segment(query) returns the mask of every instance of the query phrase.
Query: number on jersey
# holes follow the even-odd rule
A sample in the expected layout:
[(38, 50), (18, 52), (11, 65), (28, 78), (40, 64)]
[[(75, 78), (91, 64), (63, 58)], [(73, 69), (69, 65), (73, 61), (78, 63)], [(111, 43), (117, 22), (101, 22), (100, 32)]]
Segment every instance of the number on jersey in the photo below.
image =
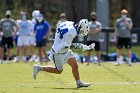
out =
[[(65, 24), (61, 26), (57, 29), (59, 31), (57, 33), (61, 34), (60, 35), (60, 39), (62, 39), (64, 35), (64, 34), (68, 32), (68, 28), (65, 28), (63, 27), (67, 25)], [(59, 29), (62, 28), (64, 29)]]

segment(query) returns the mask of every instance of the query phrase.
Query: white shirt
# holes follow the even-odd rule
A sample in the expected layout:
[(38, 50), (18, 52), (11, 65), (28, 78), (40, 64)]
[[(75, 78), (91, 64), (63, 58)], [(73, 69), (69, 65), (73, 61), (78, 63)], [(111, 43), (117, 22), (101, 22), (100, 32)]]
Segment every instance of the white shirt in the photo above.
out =
[(77, 31), (75, 27), (74, 26), (74, 22), (70, 21), (65, 21), (67, 22), (64, 22), (57, 26), (57, 31), (55, 35), (55, 38), (54, 43), (52, 47), (53, 50), (57, 53), (62, 53), (67, 52), (71, 45), (73, 40), (73, 37), (74, 39), (77, 34)]

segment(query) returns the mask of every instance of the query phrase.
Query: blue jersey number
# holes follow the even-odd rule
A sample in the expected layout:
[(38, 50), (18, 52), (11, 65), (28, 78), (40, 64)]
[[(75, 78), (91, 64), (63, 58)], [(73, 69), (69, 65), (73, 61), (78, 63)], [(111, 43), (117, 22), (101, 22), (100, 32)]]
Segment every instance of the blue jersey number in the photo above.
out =
[(68, 28), (65, 28), (60, 30), (60, 28), (58, 28), (58, 32), (56, 33), (60, 33), (60, 39), (62, 39), (64, 34), (68, 32)]

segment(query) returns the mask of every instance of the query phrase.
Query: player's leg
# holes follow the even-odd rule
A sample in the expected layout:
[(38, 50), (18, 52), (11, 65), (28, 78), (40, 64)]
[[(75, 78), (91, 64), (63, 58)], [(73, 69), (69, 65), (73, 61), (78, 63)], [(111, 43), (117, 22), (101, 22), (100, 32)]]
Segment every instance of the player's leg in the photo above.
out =
[(38, 52), (40, 64), (42, 64), (43, 60), (42, 53), (42, 47), (38, 47)]
[(26, 36), (22, 36), (22, 41), (20, 42), (22, 42), (21, 46), (22, 50), (22, 61), (25, 62), (27, 61), (26, 58), (27, 47), (26, 49), (28, 38)]
[(91, 85), (91, 83), (85, 83), (80, 81), (80, 77), (78, 67), (78, 65), (75, 59), (76, 58), (69, 58), (67, 63), (71, 66), (73, 75), (75, 79), (77, 87), (78, 88), (83, 87), (87, 87)]
[(46, 60), (46, 65), (48, 61), (48, 57), (46, 51), (47, 53), (46, 47), (46, 43), (47, 45), (46, 39), (43, 39), (42, 42), (42, 51)]
[(34, 65), (33, 70), (33, 76), (35, 80), (36, 78), (36, 77), (39, 71), (45, 71), (50, 73), (61, 74), (63, 70), (63, 56), (56, 54), (53, 55), (52, 56), (51, 54), (50, 59), (54, 62), (55, 66), (46, 66)]
[(87, 65), (89, 65), (90, 61), (91, 50), (87, 50)]
[(7, 56), (6, 63), (9, 64), (11, 62), (9, 61), (10, 57), (11, 51), (10, 51), (12, 47), (13, 49), (13, 37), (8, 37), (7, 40)]
[(118, 38), (117, 43), (117, 56), (116, 60), (117, 58), (116, 63), (115, 65), (118, 66), (120, 64), (121, 58), (120, 59), (121, 55), (121, 54), (123, 46), (123, 39), (122, 38)]
[(100, 47), (100, 43), (96, 41), (95, 43), (95, 47), (96, 55), (98, 58), (98, 64), (100, 67), (101, 63), (101, 54)]
[(1, 40), (0, 43), (0, 64), (2, 64), (3, 56), (3, 46), (2, 41), (4, 40)]
[(13, 61), (16, 62), (18, 62), (19, 58), (19, 52), (20, 54), (19, 48), (20, 50), (19, 46), (16, 46), (16, 54), (15, 52), (16, 56), (15, 56)]
[(35, 60), (36, 57), (34, 48), (35, 44), (35, 37), (34, 36), (30, 36), (29, 39), (29, 47), (31, 55), (31, 57), (29, 61), (30, 62), (36, 61)]
[(96, 54), (98, 58), (98, 64), (100, 67), (101, 63), (101, 51), (97, 50), (99, 51), (96, 51)]
[[(91, 50), (87, 50), (86, 54), (87, 52), (87, 64), (88, 66), (90, 62)], [(87, 41), (87, 45), (91, 45), (92, 43), (92, 41)]]
[(41, 42), (36, 42), (36, 45), (38, 49), (38, 53), (39, 59), (39, 63), (42, 64), (42, 59), (43, 61), (42, 54), (42, 47)]
[(0, 45), (0, 64), (2, 64), (3, 56), (3, 49)]
[(48, 56), (46, 52), (47, 52), (46, 47), (42, 47), (42, 50), (46, 60), (46, 65), (48, 62)]
[(29, 50), (31, 57), (29, 61), (30, 62), (36, 61), (35, 60), (36, 56), (34, 50), (34, 45), (29, 44), (31, 45), (29, 45)]
[(18, 59), (19, 53), (19, 48), (18, 44), (19, 40), (18, 42), (19, 36), (17, 34), (16, 37), (14, 41), (15, 41), (15, 50), (16, 48), (15, 54), (16, 54), (13, 61), (16, 62), (18, 62), (19, 57)]
[(40, 71), (44, 71), (50, 73), (61, 74), (63, 70), (58, 70), (56, 67), (52, 66), (46, 66), (34, 65), (33, 68), (33, 76), (36, 81), (36, 77), (39, 72)]
[(126, 51), (127, 59), (126, 59), (128, 63), (129, 67), (130, 66), (132, 65), (131, 56), (131, 49), (126, 49)]
[(9, 64), (11, 62), (9, 61), (10, 55), (10, 48), (7, 48), (7, 54), (6, 63)]
[(127, 58), (126, 59), (128, 63), (129, 67), (130, 66), (132, 65), (131, 56), (131, 46), (132, 48), (131, 43), (131, 39), (130, 38), (126, 38), (125, 41), (126, 54)]
[(19, 61), (19, 57), (22, 47), (21, 49), (22, 43), (23, 41), (21, 36), (18, 36), (17, 39), (16, 52), (16, 56), (14, 58), (14, 62), (18, 62)]
[(115, 66), (116, 65), (120, 65), (121, 59), (121, 55), (122, 49), (119, 49), (118, 47), (117, 52), (117, 58)]
[(73, 75), (75, 79), (76, 80), (80, 80), (79, 72), (78, 67), (78, 65), (75, 59), (76, 58), (69, 58), (67, 63), (71, 66)]

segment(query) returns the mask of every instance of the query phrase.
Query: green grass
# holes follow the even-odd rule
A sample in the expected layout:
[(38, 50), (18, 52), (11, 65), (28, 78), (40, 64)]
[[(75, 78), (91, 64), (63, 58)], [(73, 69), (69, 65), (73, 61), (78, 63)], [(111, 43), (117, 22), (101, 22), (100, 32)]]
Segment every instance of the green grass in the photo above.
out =
[[(119, 66), (114, 66), (112, 63), (106, 62), (101, 66), (96, 65), (98, 64), (91, 64), (88, 66), (84, 64), (79, 64), (79, 68), (82, 80), (87, 82), (91, 82), (92, 84), (89, 88), (84, 88), (76, 89), (76, 87), (74, 79), (71, 73), (71, 69), (66, 63), (64, 66), (64, 70), (62, 74), (60, 75), (51, 74), (44, 72), (40, 72), (38, 75), (37, 80), (34, 80), (32, 76), (32, 67), (34, 63), (23, 63), (19, 62), (21, 63), (17, 63), (5, 64), (6, 63), (0, 64), (0, 93), (140, 93), (140, 64), (137, 63), (130, 67), (125, 64), (123, 64)], [(52, 65), (51, 62), (50, 65)]]

